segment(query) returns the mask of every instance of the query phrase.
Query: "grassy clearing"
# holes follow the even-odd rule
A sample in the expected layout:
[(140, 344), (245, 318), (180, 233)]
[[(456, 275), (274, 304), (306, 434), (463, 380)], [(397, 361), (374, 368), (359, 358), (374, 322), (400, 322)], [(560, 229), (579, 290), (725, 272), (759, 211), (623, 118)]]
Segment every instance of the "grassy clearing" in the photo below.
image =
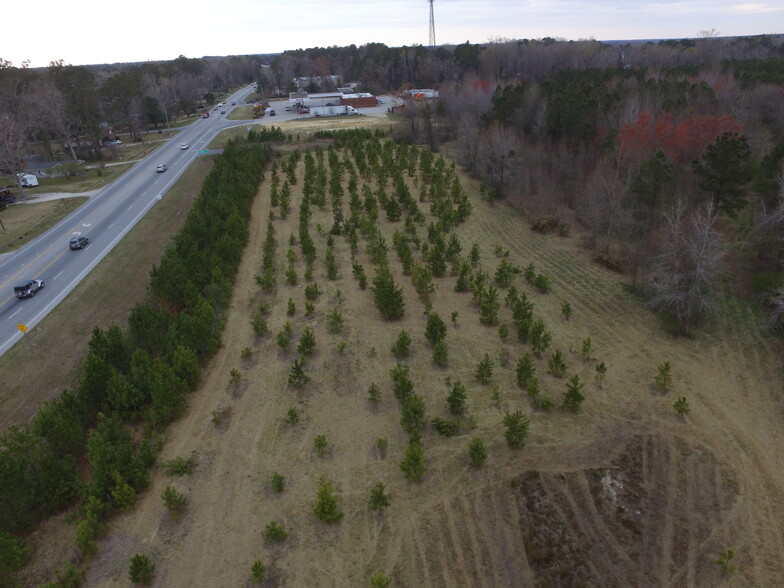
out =
[[(491, 273), (500, 263), (496, 247), (519, 269), (530, 263), (554, 282), (550, 294), (539, 293), (518, 277), (514, 285), (528, 294), (553, 335), (553, 346), (537, 362), (542, 394), (560, 403), (567, 380), (547, 373), (547, 359), (555, 348), (563, 352), (570, 370), (586, 383), (586, 404), (580, 413), (534, 411), (526, 392), (515, 383), (515, 360), (530, 347), (514, 340), (502, 342), (495, 327), (483, 326), (469, 294), (454, 292), (454, 275), (437, 279), (436, 311), (448, 322), (449, 365), (444, 369), (435, 368), (424, 335), (424, 317), (410, 278), (397, 274), (408, 304), (405, 318), (396, 324), (380, 321), (369, 292), (360, 290), (351, 274), (350, 253), (342, 237), (335, 240), (340, 277), (329, 281), (320, 255), (314, 278), (323, 290), (312, 317), (304, 316), (304, 287), (284, 284), (281, 267), (276, 295), (262, 295), (252, 276), (261, 266), (262, 241), (269, 213), (269, 181), (262, 185), (221, 351), (212, 362), (185, 418), (171, 429), (162, 460), (186, 454), (205, 456), (197, 477), (186, 482), (190, 508), (179, 531), (161, 525), (160, 493), (168, 479), (156, 477), (132, 514), (115, 524), (89, 574), (88, 585), (125, 585), (112, 565), (149, 540), (171, 585), (202, 583), (242, 585), (255, 558), (273, 559), (258, 530), (271, 520), (284, 520), (296, 542), (273, 553), (275, 562), (290, 585), (366, 585), (367, 576), (382, 571), (395, 577), (395, 585), (534, 585), (534, 573), (551, 558), (564, 569), (590, 559), (601, 578), (625, 578), (632, 584), (670, 585), (691, 577), (696, 585), (719, 585), (713, 560), (730, 546), (739, 551), (741, 585), (773, 585), (783, 547), (779, 529), (784, 522), (778, 503), (784, 480), (778, 460), (781, 374), (775, 370), (781, 347), (760, 335), (760, 321), (742, 304), (727, 300), (715, 327), (694, 340), (669, 338), (639, 300), (626, 294), (619, 276), (593, 263), (576, 236), (563, 238), (533, 234), (522, 216), (502, 203), (479, 202), (475, 183), (461, 176), (476, 205), (471, 219), (457, 231), (465, 249), (478, 242), (482, 266)], [(52, 395), (76, 379), (63, 365), (78, 365), (91, 326), (123, 322), (132, 299), (143, 297), (149, 271), (188, 205), (188, 195), (171, 193), (32, 336), (29, 347), (19, 345), (0, 360), (4, 423), (24, 421), (45, 394), (30, 398), (24, 384), (34, 379)], [(425, 428), (427, 473), (416, 487), (403, 480), (398, 464), (407, 445), (390, 385), (391, 345), (403, 327), (413, 334), (412, 377), (430, 415), (451, 418), (444, 403), (451, 384), (458, 378), (468, 386), (466, 428), (451, 440)], [(306, 366), (312, 383), (299, 390), (286, 384), (294, 354), (277, 349), (274, 334), (289, 320), (299, 336), (307, 326), (316, 330), (317, 350)], [(334, 485), (345, 517), (339, 529), (325, 528), (312, 515), (313, 504), (321, 478)], [(531, 437), (525, 448), (512, 452), (503, 441), (503, 413), (521, 410), (532, 417)], [(382, 480), (394, 498), (382, 519), (367, 510), (370, 485)], [(673, 361), (675, 390), (667, 394), (652, 391), (658, 363)], [(274, 220), (279, 255), (297, 229), (296, 213)], [(481, 473), (468, 466), (468, 440), (483, 438), (489, 457)], [(256, 338), (249, 323), (261, 300), (268, 304), (270, 336)], [(478, 384), (473, 373), (484, 352), (496, 360), (492, 384)], [(523, 472), (542, 472), (543, 484), (515, 495), (514, 485)], [(336, 121), (324, 120), (283, 127), (286, 132), (305, 135), (314, 128), (335, 128)], [(188, 171), (192, 198), (210, 163), (204, 157)], [(266, 486), (274, 474), (286, 475), (286, 490), (269, 501)], [(335, 307), (346, 317), (342, 333), (331, 333), (324, 322)], [(686, 396), (692, 409), (688, 419), (677, 418), (671, 406), (675, 397)], [(313, 450), (317, 434), (329, 439), (330, 454), (320, 458)], [(330, 227), (330, 212), (314, 210), (311, 226)], [(380, 402), (369, 406), (365, 392), (374, 381), (381, 386)], [(609, 370), (603, 385), (593, 383), (596, 362), (606, 362)], [(237, 369), (244, 387), (227, 395), (226, 380)], [(569, 546), (572, 552), (536, 545), (550, 527), (555, 547)], [(302, 415), (298, 424), (284, 425), (284, 414), (294, 405)], [(544, 505), (527, 526), (524, 515), (531, 502)], [(141, 259), (134, 247), (154, 244), (161, 234), (168, 235)], [(596, 349), (586, 360), (579, 349), (588, 336)], [(637, 448), (625, 462), (616, 459), (624, 445)], [(216, 413), (234, 415), (218, 428), (212, 419)], [(512, 325), (511, 309), (501, 307), (501, 322)], [(621, 511), (636, 513), (633, 522), (616, 520)], [(295, 300), (297, 312), (292, 318), (285, 308), (287, 299)], [(294, 211), (302, 190), (300, 182), (292, 190)], [(562, 317), (562, 301), (571, 303), (571, 317)], [(265, 361), (243, 361), (244, 349)], [(371, 268), (363, 247), (356, 259)], [(601, 585), (594, 576), (581, 584)], [(127, 268), (119, 281), (115, 267)]]
[(4, 230), (0, 235), (0, 253), (6, 253), (22, 246), (54, 225), (88, 200), (86, 197), (75, 197), (33, 204), (14, 204), (0, 214)]

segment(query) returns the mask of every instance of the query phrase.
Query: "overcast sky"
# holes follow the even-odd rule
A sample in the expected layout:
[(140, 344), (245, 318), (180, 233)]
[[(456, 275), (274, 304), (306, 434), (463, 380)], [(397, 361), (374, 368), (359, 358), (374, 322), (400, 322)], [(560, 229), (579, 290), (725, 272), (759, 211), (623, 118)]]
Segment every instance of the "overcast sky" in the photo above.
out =
[[(382, 42), (390, 46), (429, 44), (429, 0), (248, 0), (168, 2), (157, 0), (138, 0), (130, 2), (40, 0), (27, 8), (16, 3), (13, 18), (6, 18), (0, 38), (0, 57), (19, 67), (26, 59), (32, 67), (46, 66), (51, 61), (61, 59), (73, 65), (174, 59), (179, 56), (232, 55), (281, 52), (290, 49)], [(713, 31), (722, 37), (784, 33), (784, 0), (660, 0), (434, 0), (436, 44), (483, 43), (493, 39), (539, 38), (618, 40), (698, 37), (702, 31)]]

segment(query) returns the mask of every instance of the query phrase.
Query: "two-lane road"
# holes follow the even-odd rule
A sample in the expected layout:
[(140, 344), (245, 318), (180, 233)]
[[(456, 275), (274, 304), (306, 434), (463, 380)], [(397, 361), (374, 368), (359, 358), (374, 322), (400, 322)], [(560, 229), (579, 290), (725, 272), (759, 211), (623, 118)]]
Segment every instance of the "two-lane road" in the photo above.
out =
[[(199, 120), (178, 132), (174, 138), (138, 163), (114, 182), (97, 193), (86, 203), (63, 220), (19, 250), (4, 256), (0, 261), (0, 354), (4, 353), (23, 336), (17, 325), (22, 324), (31, 329), (43, 319), (112, 249), (139, 220), (162, 198), (177, 179), (207, 145), (217, 133), (229, 127), (247, 123), (226, 120), (225, 114), (211, 113), (210, 118)], [(13, 287), (33, 278), (44, 280), (46, 286), (33, 297), (20, 300), (14, 296)], [(68, 245), (70, 238), (77, 235), (87, 235), (91, 242), (85, 249), (72, 251)], [(246, 87), (229, 97), (227, 103), (241, 100), (253, 89)], [(165, 172), (156, 174), (156, 166), (164, 162), (169, 169)], [(180, 144), (187, 144), (188, 148), (182, 149)]]

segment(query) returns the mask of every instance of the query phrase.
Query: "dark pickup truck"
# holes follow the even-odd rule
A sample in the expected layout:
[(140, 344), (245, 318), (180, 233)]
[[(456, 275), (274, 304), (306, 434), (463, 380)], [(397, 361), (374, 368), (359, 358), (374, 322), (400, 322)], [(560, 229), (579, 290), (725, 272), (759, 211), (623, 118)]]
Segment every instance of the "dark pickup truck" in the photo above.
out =
[(14, 292), (17, 298), (23, 298), (30, 297), (34, 296), (37, 291), (44, 288), (44, 281), (39, 279), (32, 279), (22, 285), (14, 287)]

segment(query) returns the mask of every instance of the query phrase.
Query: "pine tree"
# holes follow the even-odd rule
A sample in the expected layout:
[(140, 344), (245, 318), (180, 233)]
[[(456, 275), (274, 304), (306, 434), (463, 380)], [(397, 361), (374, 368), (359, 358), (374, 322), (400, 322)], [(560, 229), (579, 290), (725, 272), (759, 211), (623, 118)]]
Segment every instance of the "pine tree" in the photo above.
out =
[(328, 482), (323, 482), (320, 486), (317, 495), (317, 499), (314, 508), (314, 512), (318, 519), (327, 524), (335, 524), (340, 522), (343, 517), (343, 513), (338, 506), (338, 501), (333, 488)]
[(494, 363), (489, 354), (485, 353), (483, 357), (478, 364), (476, 372), (476, 379), (483, 384), (488, 384), (492, 380)]
[(397, 320), (403, 317), (405, 309), (405, 305), (402, 287), (396, 284), (388, 268), (381, 266), (378, 271), (372, 285), (371, 290), (374, 296), (375, 305), (385, 320)]
[(382, 510), (390, 505), (391, 499), (391, 495), (386, 492), (385, 485), (381, 482), (377, 482), (371, 489), (369, 504), (370, 510), (378, 511)]
[(520, 411), (512, 413), (506, 413), (503, 423), (506, 428), (505, 436), (507, 443), (510, 448), (518, 448), (523, 446), (527, 437), (530, 423), (530, 419)]
[(575, 374), (567, 383), (567, 389), (564, 395), (563, 404), (564, 409), (574, 412), (579, 412), (581, 405), (585, 398), (582, 392), (584, 385), (580, 380), (579, 375)]

